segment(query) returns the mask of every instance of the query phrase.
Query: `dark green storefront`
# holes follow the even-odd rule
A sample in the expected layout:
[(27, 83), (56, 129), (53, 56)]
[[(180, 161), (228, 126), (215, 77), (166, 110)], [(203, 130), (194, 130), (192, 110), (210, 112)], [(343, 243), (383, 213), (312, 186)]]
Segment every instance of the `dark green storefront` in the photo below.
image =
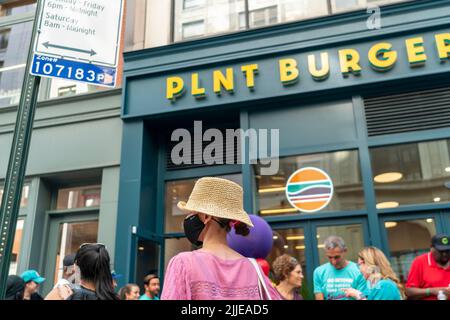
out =
[[(125, 78), (122, 109), (123, 133), (115, 266), (117, 272), (126, 274), (124, 282), (140, 282), (143, 273), (156, 270), (162, 277), (168, 259), (181, 250), (191, 249), (183, 237), (179, 216), (173, 206), (179, 200), (184, 200), (196, 178), (204, 176), (224, 176), (242, 183), (245, 193), (245, 210), (261, 215), (270, 223), (274, 231), (274, 248), (268, 260), (283, 252), (297, 256), (302, 262), (308, 284), (314, 268), (324, 261), (320, 246), (326, 235), (339, 234), (348, 242), (352, 260), (363, 245), (372, 245), (382, 248), (403, 278), (407, 272), (407, 265), (414, 256), (426, 250), (429, 236), (437, 232), (450, 232), (450, 52), (450, 39), (450, 1), (417, 1), (383, 8), (381, 29), (367, 29), (368, 13), (361, 11), (182, 43), (125, 54)], [(280, 171), (271, 177), (260, 176), (260, 166), (255, 164), (193, 165), (176, 166), (170, 161), (172, 132), (178, 128), (192, 129), (195, 121), (203, 121), (203, 128), (234, 129), (279, 129)], [(303, 166), (315, 166), (327, 171), (335, 185), (335, 194), (329, 206), (316, 214), (294, 213), (284, 197), (283, 187), (291, 173)], [(319, 79), (313, 77), (308, 67), (308, 56), (315, 55), (317, 70), (325, 67), (319, 62), (322, 53), (327, 53), (330, 69)], [(382, 66), (394, 49), (397, 54), (395, 61), (382, 72), (368, 60), (377, 58)], [(346, 74), (341, 63), (358, 57), (360, 69)], [(184, 83), (184, 92), (174, 102), (167, 98), (167, 85), (181, 93), (180, 78)], [(228, 68), (229, 83), (218, 81), (217, 70), (226, 78)], [(214, 71), (221, 93), (214, 93)], [(281, 79), (282, 63), (291, 70)], [(194, 95), (205, 88), (206, 96), (200, 99)], [(242, 66), (252, 69), (251, 74), (243, 72)], [(374, 46), (378, 44), (384, 49), (377, 52)], [(295, 78), (295, 60), (299, 74)], [(385, 50), (386, 43), (391, 45), (391, 50)], [(253, 87), (248, 77), (254, 76)]]

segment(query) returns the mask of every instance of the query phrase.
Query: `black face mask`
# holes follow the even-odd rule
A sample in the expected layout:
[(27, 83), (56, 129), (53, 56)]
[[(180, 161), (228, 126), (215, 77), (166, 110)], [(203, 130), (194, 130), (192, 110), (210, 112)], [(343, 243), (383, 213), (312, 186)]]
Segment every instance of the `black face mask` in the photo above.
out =
[[(200, 219), (197, 213), (186, 218), (185, 217), (184, 224), (184, 229), (187, 239), (192, 243), (197, 246), (202, 246), (203, 242), (198, 240), (201, 233), (205, 227), (205, 225)], [(225, 228), (225, 225), (221, 222), (215, 219), (211, 219), (213, 220), (219, 224), (222, 228)]]
[(198, 240), (199, 237), (201, 233), (205, 227), (205, 224), (202, 222), (197, 214), (187, 217), (184, 221), (184, 229), (187, 239), (192, 243), (197, 246), (201, 246), (203, 242)]

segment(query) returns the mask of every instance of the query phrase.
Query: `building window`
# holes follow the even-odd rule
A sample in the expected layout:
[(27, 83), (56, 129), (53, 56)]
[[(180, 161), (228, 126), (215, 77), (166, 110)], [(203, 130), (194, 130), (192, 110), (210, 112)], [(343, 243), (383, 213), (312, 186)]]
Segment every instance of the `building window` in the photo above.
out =
[(342, 225), (332, 226), (318, 227), (317, 230), (317, 236), (316, 234), (318, 245), (318, 253), (320, 264), (323, 264), (328, 262), (327, 258), (324, 251), (324, 241), (330, 236), (338, 236), (343, 238), (345, 242), (347, 249), (346, 258), (351, 261), (358, 261), (358, 253), (364, 246), (364, 240), (363, 229), (361, 224), (353, 224), (351, 225)]
[(24, 221), (23, 219), (19, 219), (17, 222), (16, 227), (13, 246), (12, 250), (12, 254), (10, 264), (9, 274), (17, 274), (17, 269), (19, 261), (19, 257), (23, 233)]
[(20, 97), (22, 85), (26, 64), (28, 49), (31, 38), (32, 26), (32, 22), (26, 22), (24, 23), (16, 24), (0, 30), (1, 38), (0, 60), (3, 64), (0, 69), (0, 107), (18, 104)]
[(342, 12), (368, 8), (372, 5), (381, 6), (401, 2), (410, 1), (412, 0), (331, 0), (332, 13), (338, 13)]
[(270, 6), (272, 7), (268, 7), (255, 10), (249, 12), (250, 22), (250, 27), (255, 27), (253, 28), (261, 27), (273, 24), (276, 24), (278, 21), (278, 7), (276, 6)]
[(8, 1), (7, 3), (3, 4), (0, 5), (0, 17), (31, 12), (35, 11), (36, 7), (36, 0), (24, 0), (20, 1)]
[(370, 150), (372, 167), (378, 209), (393, 208), (404, 205), (427, 203), (441, 203), (450, 201), (449, 183), (450, 171), (450, 139), (435, 141), (404, 144), (373, 148)]
[(205, 27), (203, 19), (199, 21), (197, 21), (186, 23), (185, 22), (182, 26), (182, 39), (185, 40), (191, 38), (199, 37), (204, 35), (205, 31)]
[(359, 160), (357, 151), (340, 151), (336, 152), (315, 154), (288, 157), (280, 159), (278, 174), (270, 176), (261, 174), (261, 167), (259, 164), (254, 166), (257, 191), (256, 195), (257, 203), (259, 207), (259, 214), (264, 215), (277, 215), (298, 213), (297, 209), (292, 207), (286, 197), (285, 190), (287, 181), (292, 174), (299, 169), (306, 167), (315, 167), (324, 171), (328, 174), (332, 181), (334, 186), (334, 191), (332, 199), (328, 206), (321, 210), (325, 212), (337, 211), (359, 210), (365, 208), (364, 199), (364, 195), (359, 165)]
[[(0, 29), (0, 60), (2, 64), (0, 68), (0, 107), (3, 107), (19, 103), (28, 53), (31, 37), (33, 23), (31, 14), (25, 23), (23, 18), (17, 22)], [(13, 16), (19, 14), (31, 13), (35, 11), (36, 7), (35, 1), (11, 1), (0, 5), (0, 21), (7, 16)]]
[(62, 189), (58, 190), (57, 201), (57, 210), (73, 209), (77, 208), (81, 208), (96, 207), (100, 206), (101, 186), (99, 185), (95, 185), (93, 186), (85, 186), (81, 187), (71, 188)]
[(208, 5), (200, 6), (187, 10), (183, 9), (184, 0), (175, 0), (174, 5), (174, 42), (179, 41), (217, 34), (223, 34), (239, 30), (239, 12), (245, 12), (245, 0), (212, 0), (208, 1)]
[(1, 30), (0, 33), (0, 50), (6, 50), (8, 46), (8, 42), (9, 36), (11, 30), (8, 27), (7, 29)]
[(434, 218), (429, 218), (427, 219), (422, 219), (402, 221), (389, 220), (384, 223), (384, 225), (387, 235), (389, 246), (391, 263), (394, 270), (399, 277), (400, 281), (404, 283), (406, 282), (410, 267), (415, 257), (429, 251), (432, 236), (436, 235), (436, 228)]
[(188, 9), (201, 7), (205, 6), (206, 2), (206, 0), (183, 0), (183, 9)]
[[(198, 178), (193, 179), (173, 181), (166, 182), (165, 201), (165, 233), (180, 233), (184, 232), (183, 227), (183, 223), (186, 213), (180, 210), (177, 205), (179, 201), (187, 201), (192, 190)], [(222, 178), (230, 180), (242, 185), (242, 178), (241, 174), (236, 174), (234, 175), (219, 176)]]
[[(20, 204), (20, 208), (23, 208), (27, 207), (29, 198), (30, 186), (31, 185), (25, 184), (23, 187), (22, 192)], [(4, 190), (2, 186), (0, 189), (0, 204), (1, 204), (3, 196)]]

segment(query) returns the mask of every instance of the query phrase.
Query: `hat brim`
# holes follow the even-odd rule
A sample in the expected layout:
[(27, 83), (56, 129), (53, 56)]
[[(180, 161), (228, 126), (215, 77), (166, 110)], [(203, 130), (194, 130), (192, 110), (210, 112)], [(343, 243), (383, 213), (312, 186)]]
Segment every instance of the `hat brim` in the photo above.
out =
[(244, 223), (250, 227), (254, 227), (254, 226), (247, 212), (243, 211), (243, 210), (237, 214), (239, 215), (243, 215), (241, 217), (235, 216), (236, 217), (231, 217), (228, 215), (210, 211), (204, 210), (198, 208), (194, 208), (188, 207), (187, 203), (185, 201), (182, 201), (178, 202), (177, 207), (184, 212), (188, 213), (193, 212), (197, 212), (216, 217), (233, 220), (236, 220)]
[(450, 249), (450, 245), (436, 245), (434, 246), (433, 246), (436, 250), (441, 251), (449, 251)]
[(38, 284), (39, 284), (43, 283), (46, 279), (42, 277), (39, 277), (35, 279), (30, 280), (32, 281)]

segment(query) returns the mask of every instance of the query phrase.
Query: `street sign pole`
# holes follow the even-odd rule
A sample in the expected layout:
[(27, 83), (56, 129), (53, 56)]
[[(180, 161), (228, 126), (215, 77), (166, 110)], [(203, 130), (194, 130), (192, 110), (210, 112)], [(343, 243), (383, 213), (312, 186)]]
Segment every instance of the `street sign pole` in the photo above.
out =
[(41, 11), (42, 0), (37, 0), (37, 5), (31, 40), (20, 100), (15, 127), (2, 200), (0, 211), (0, 299), (4, 299), (6, 292), (6, 283), (9, 271), (10, 261), (19, 209), (30, 143), (35, 111), (39, 86), (40, 82), (40, 78), (29, 74), (30, 66), (32, 62), (35, 37), (38, 26), (39, 14)]

